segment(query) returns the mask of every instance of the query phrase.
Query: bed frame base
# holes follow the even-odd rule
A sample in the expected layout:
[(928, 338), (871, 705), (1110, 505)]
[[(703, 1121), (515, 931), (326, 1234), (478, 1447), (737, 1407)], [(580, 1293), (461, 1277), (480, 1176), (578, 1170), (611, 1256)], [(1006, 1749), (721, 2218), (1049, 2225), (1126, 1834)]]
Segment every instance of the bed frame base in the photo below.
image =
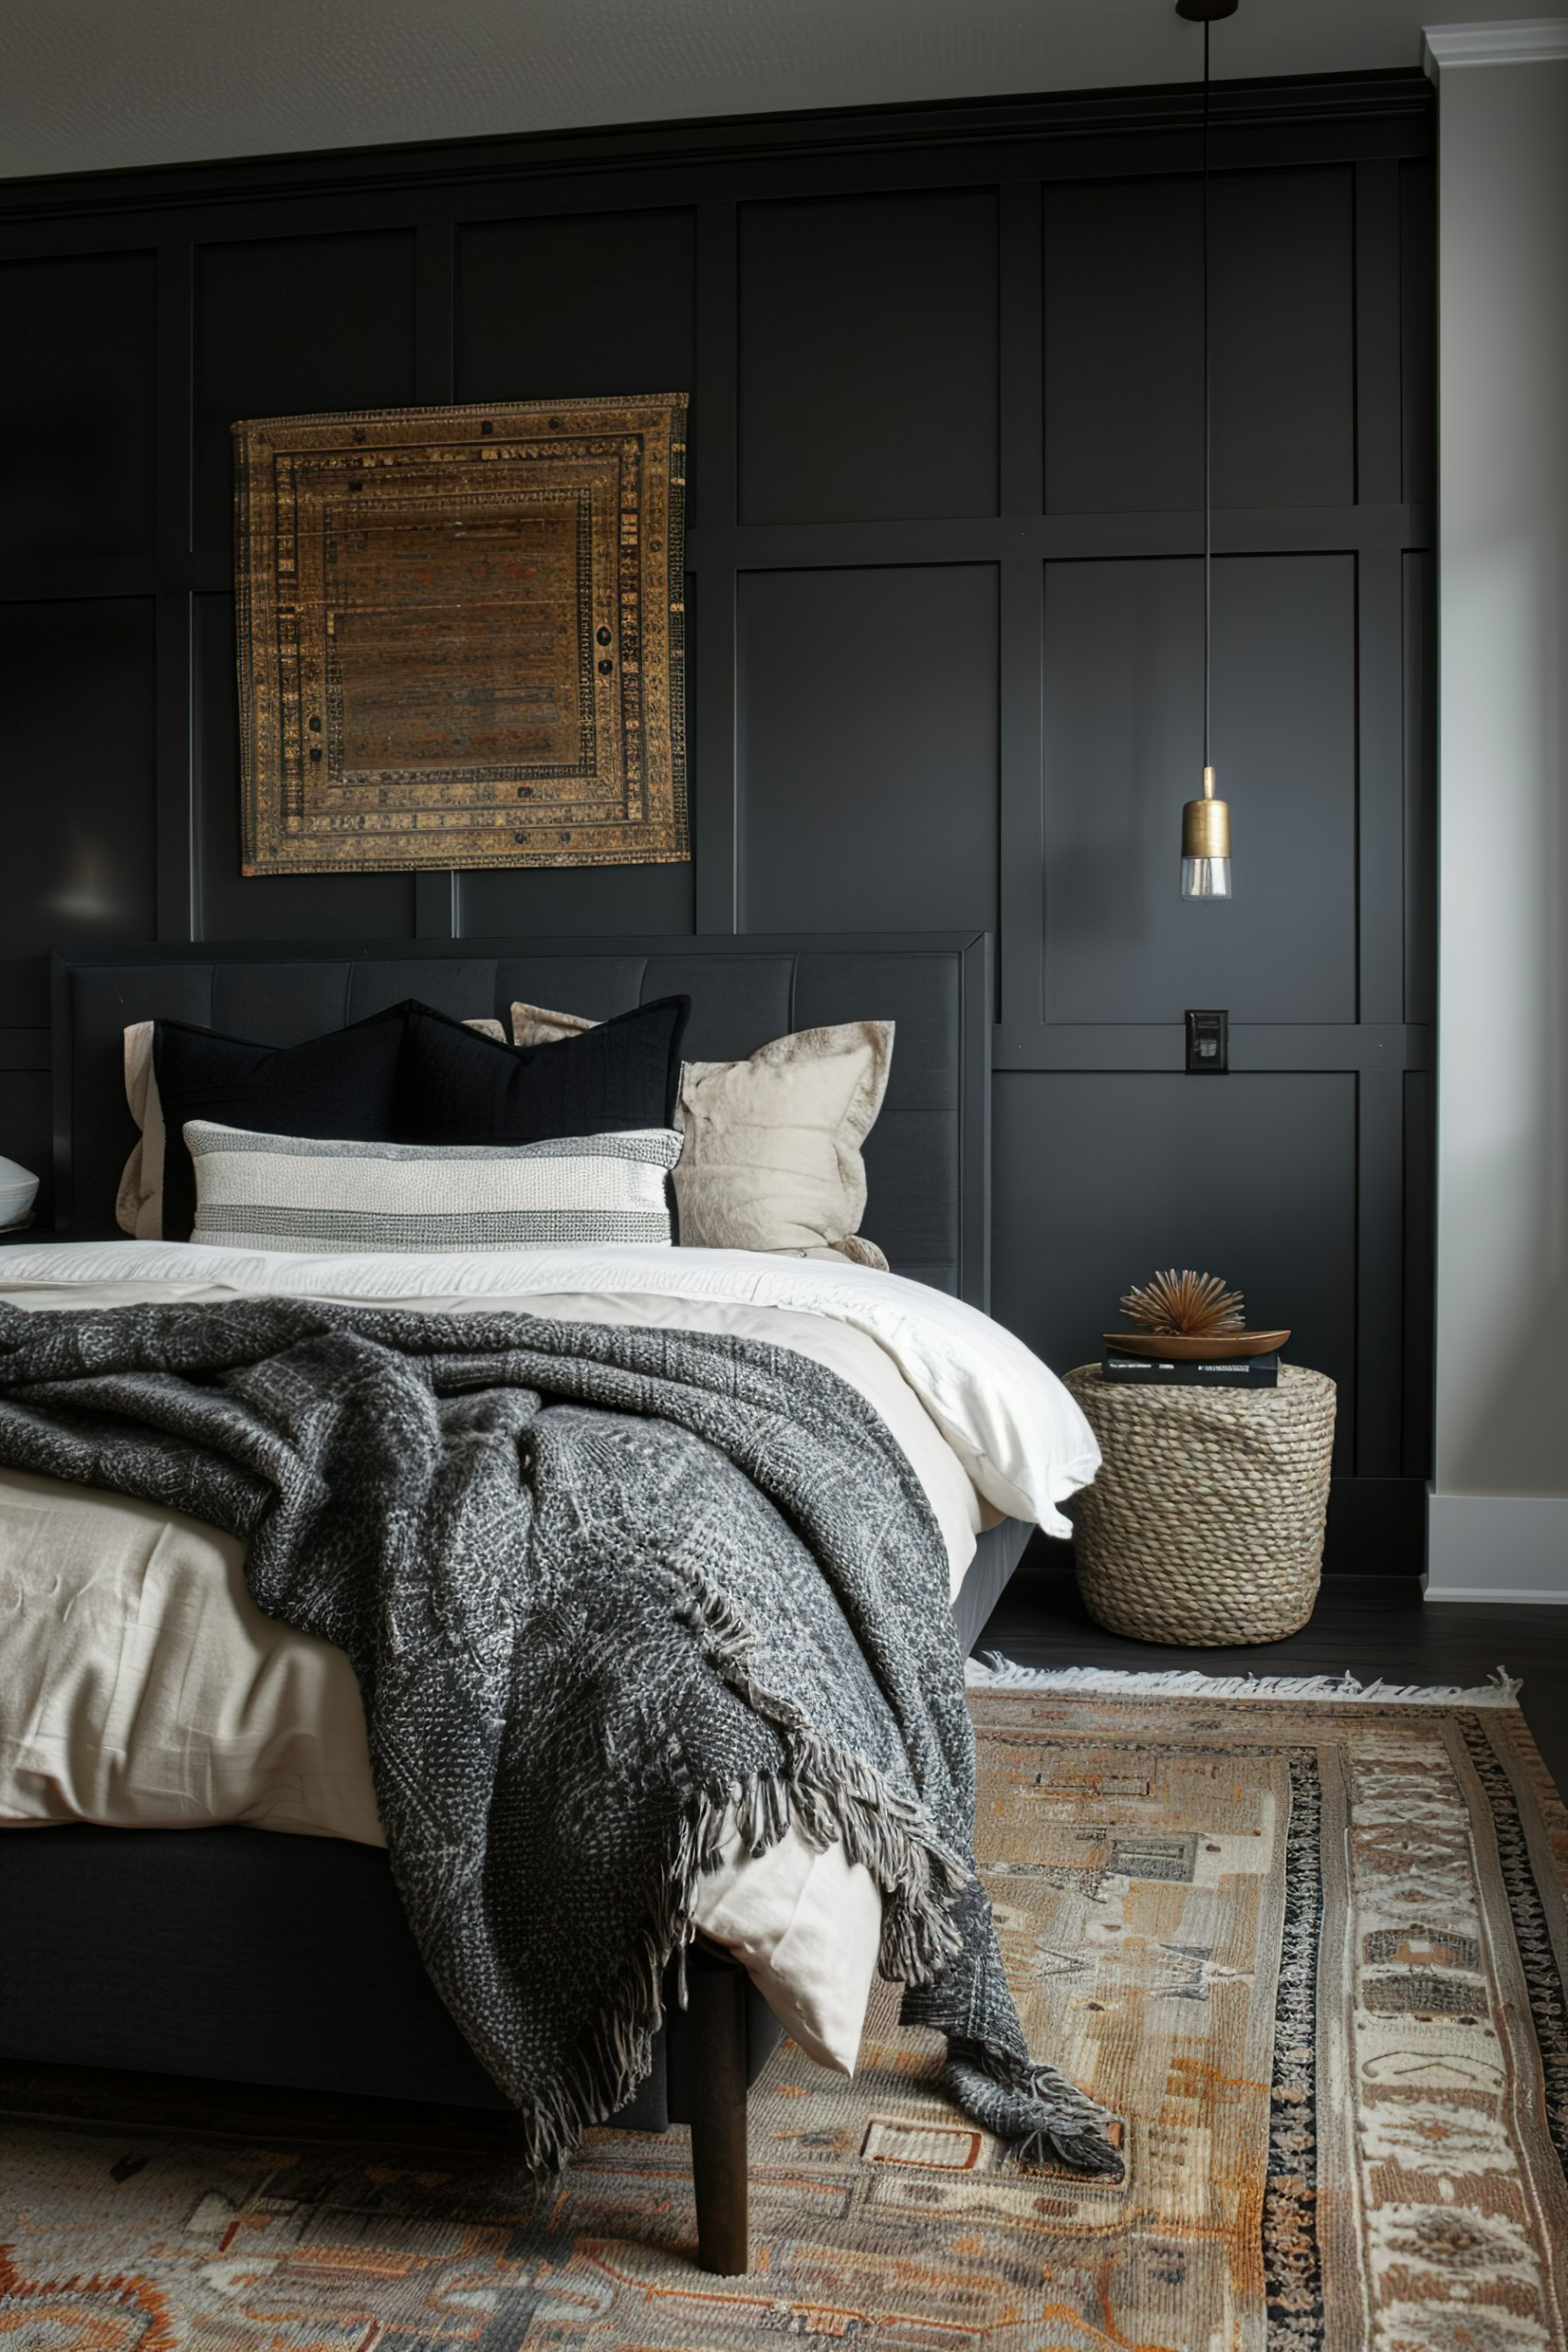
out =
[[(436, 1996), (406, 1925), (384, 1851), (333, 1838), (282, 1836), (242, 1827), (128, 1830), (80, 1825), (0, 1834), (0, 2059), (132, 2071), (495, 2110), (508, 2106)], [(749, 2268), (747, 2095), (783, 2032), (739, 1964), (700, 1941), (687, 1952), (687, 2007), (669, 1984), (650, 2074), (615, 2124), (660, 2132), (672, 2120), (690, 2126), (700, 2267), (723, 2277)], [(962, 1647), (969, 1648), (1016, 1563), (1029, 1532), (1010, 1521), (985, 1534), (954, 1611)]]

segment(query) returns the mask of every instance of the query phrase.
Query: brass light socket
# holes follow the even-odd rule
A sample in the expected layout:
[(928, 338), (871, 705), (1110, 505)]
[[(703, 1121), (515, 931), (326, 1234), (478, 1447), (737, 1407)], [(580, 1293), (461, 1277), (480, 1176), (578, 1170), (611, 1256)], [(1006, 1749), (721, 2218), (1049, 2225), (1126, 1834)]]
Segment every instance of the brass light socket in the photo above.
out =
[(1205, 797), (1186, 802), (1183, 810), (1181, 854), (1184, 858), (1229, 858), (1231, 854), (1229, 810), (1228, 803), (1220, 798)]

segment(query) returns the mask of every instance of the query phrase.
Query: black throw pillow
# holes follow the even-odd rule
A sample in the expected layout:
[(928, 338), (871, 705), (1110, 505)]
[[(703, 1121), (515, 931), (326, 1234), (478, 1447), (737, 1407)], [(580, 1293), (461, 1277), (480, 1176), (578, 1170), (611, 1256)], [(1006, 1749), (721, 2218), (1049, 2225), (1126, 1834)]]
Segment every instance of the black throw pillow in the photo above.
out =
[(426, 1145), (522, 1144), (615, 1131), (672, 1126), (680, 1080), (680, 1047), (691, 1004), (688, 996), (673, 996), (650, 1002), (570, 1038), (520, 1048), (486, 1037), (430, 1007), (410, 1006), (399, 1078), (398, 1140)]
[(290, 1047), (270, 1047), (174, 1020), (159, 1021), (154, 1029), (153, 1060), (165, 1133), (163, 1231), (166, 1239), (189, 1239), (196, 1216), (196, 1173), (182, 1134), (185, 1122), (197, 1118), (248, 1130), (321, 1139), (389, 1143), (400, 1139), (395, 1127), (398, 1074), (410, 1005), (401, 1003), (357, 1023)]

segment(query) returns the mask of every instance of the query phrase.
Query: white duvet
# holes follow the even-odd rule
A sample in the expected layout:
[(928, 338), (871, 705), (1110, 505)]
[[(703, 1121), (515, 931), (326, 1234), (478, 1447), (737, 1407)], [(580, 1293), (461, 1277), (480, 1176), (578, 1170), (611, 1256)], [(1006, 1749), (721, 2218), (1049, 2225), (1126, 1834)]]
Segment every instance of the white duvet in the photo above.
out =
[(83, 1290), (111, 1284), (153, 1285), (158, 1295), (266, 1292), (336, 1299), (499, 1305), (527, 1302), (533, 1294), (602, 1292), (781, 1309), (826, 1317), (863, 1332), (889, 1356), (985, 1497), (1002, 1515), (1023, 1519), (1059, 1537), (1071, 1532), (1058, 1505), (1094, 1476), (1100, 1458), (1089, 1426), (1062, 1384), (1019, 1340), (979, 1311), (925, 1285), (844, 1261), (832, 1252), (808, 1259), (752, 1252), (631, 1246), (474, 1255), (323, 1255), (222, 1250), (186, 1243), (111, 1241), (17, 1248), (0, 1260), (0, 1295), (22, 1304), (81, 1305)]
[[(343, 1654), (261, 1615), (244, 1587), (242, 1546), (202, 1523), (129, 1498), (0, 1471), (0, 1825), (19, 1827), (84, 1819), (127, 1826), (197, 1826), (226, 1822), (379, 1843), (358, 1693)], [(734, 1252), (630, 1247), (493, 1254), (331, 1257), (130, 1241), (22, 1246), (0, 1257), (0, 1299), (27, 1309), (274, 1294), (410, 1305), (431, 1312), (522, 1309), (570, 1319), (654, 1324), (765, 1338), (829, 1365), (877, 1408), (921, 1480), (945, 1543), (955, 1592), (983, 1523), (1011, 1515), (1065, 1534), (1059, 1504), (1099, 1467), (1093, 1435), (1061, 1383), (1010, 1333), (964, 1304), (903, 1279), (852, 1264)], [(865, 1871), (794, 1834), (761, 1859), (733, 1849), (704, 1888), (697, 1924), (745, 1963), (787, 2029), (824, 2063), (852, 2068), (875, 1962), (881, 1897)]]

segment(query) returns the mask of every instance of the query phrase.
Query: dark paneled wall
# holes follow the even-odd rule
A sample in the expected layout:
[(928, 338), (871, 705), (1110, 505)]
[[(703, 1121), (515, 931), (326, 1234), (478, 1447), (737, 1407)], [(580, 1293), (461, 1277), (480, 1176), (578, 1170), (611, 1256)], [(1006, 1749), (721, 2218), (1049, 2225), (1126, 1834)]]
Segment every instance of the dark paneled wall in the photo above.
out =
[[(1145, 91), (171, 170), (0, 189), (0, 724), (7, 821), (0, 892), (0, 1151), (48, 1165), (45, 950), (63, 941), (986, 926), (997, 934), (995, 1310), (1060, 1365), (1085, 1356), (1128, 1281), (1173, 1261), (1220, 1270), (1341, 1385), (1335, 1559), (1366, 1568), (1412, 1566), (1427, 1447), (1431, 974), (1432, 281), (1429, 89), (1399, 74), (1222, 89), (1213, 145), (1214, 741), (1236, 831), (1235, 902), (1188, 908), (1176, 896), (1179, 808), (1199, 777), (1201, 604), (1201, 203), (1194, 94)], [(692, 391), (690, 637), (695, 859), (690, 867), (245, 881), (238, 874), (229, 425), (236, 417), (301, 410), (668, 389)], [(1194, 1003), (1230, 1010), (1233, 1076), (1181, 1075), (1181, 1012)]]

